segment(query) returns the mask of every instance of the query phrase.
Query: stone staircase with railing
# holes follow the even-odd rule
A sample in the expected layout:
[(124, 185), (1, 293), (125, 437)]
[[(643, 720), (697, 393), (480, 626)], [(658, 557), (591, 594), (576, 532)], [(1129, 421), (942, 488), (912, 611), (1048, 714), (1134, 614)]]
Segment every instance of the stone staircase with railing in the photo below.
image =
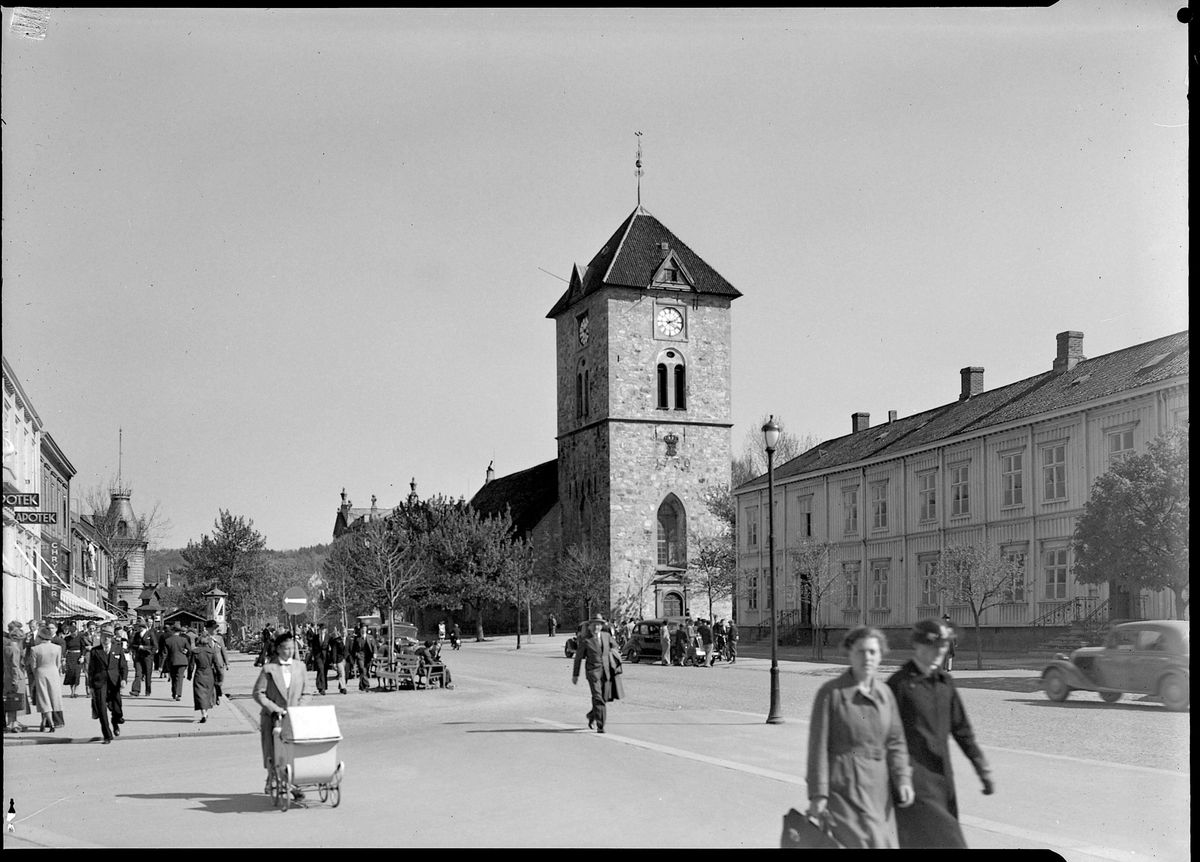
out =
[(1053, 628), (1054, 632), (1035, 648), (1038, 652), (1069, 653), (1078, 648), (1098, 645), (1103, 642), (1105, 631), (1109, 621), (1109, 601), (1086, 603), (1076, 599), (1062, 602), (1034, 621), (1033, 625)]

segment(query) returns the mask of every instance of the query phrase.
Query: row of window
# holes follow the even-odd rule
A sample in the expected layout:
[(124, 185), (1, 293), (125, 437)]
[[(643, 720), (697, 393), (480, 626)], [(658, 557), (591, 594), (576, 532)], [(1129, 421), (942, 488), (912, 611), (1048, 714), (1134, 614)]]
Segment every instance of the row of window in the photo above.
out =
[[(1039, 449), (1042, 498), (1043, 503), (1061, 502), (1067, 500), (1067, 482), (1066, 442), (1058, 442)], [(1024, 452), (1001, 453), (1001, 504), (1003, 508), (1022, 507), (1025, 503), (1024, 472)], [(971, 515), (970, 463), (949, 465), (949, 514), (952, 519)], [(935, 523), (939, 515), (938, 470), (932, 469), (916, 474), (919, 523)], [(870, 482), (870, 526), (873, 531), (889, 529), (888, 480)], [(860, 501), (859, 487), (844, 488), (842, 492), (843, 535), (859, 534)], [(1127, 429), (1108, 434), (1108, 452), (1110, 464), (1133, 453), (1133, 431)], [(799, 498), (799, 516), (798, 536), (812, 537), (811, 497)], [(747, 512), (747, 547), (758, 547), (758, 507), (748, 507)]]
[[(665, 350), (660, 355), (656, 364), (656, 408), (666, 410), (687, 410), (687, 381), (686, 366), (683, 356), (676, 350)], [(586, 366), (586, 360), (580, 360), (577, 370), (576, 379), (575, 415), (577, 419), (584, 419), (591, 414), (590, 398), (590, 370)]]
[[(1042, 557), (1043, 598), (1047, 600), (1062, 600), (1068, 598), (1069, 550), (1063, 547), (1044, 550)], [(870, 560), (868, 585), (871, 609), (885, 609), (889, 607), (889, 586), (891, 581), (892, 559)], [(1018, 574), (1004, 590), (1003, 600), (1007, 602), (1024, 603), (1032, 595), (1033, 586), (1026, 578), (1026, 553), (1022, 550), (1005, 550), (1005, 556), (1017, 565)], [(920, 592), (918, 604), (922, 606), (939, 606), (941, 597), (936, 577), (937, 555), (923, 555), (919, 561)], [(860, 607), (861, 563), (857, 561), (841, 563), (844, 609), (854, 609)], [(759, 578), (758, 574), (746, 574), (746, 597), (748, 610), (757, 610), (759, 606), (758, 588)], [(804, 581), (808, 577), (801, 573), (799, 578)]]

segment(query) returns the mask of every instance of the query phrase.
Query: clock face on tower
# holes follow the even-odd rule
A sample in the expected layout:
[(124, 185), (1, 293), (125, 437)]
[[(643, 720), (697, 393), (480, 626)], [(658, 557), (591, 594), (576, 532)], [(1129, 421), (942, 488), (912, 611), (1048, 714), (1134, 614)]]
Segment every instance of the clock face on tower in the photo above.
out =
[(679, 335), (683, 328), (683, 313), (676, 307), (663, 307), (656, 313), (655, 324), (658, 331), (665, 336), (672, 337)]
[(589, 318), (585, 315), (578, 319), (578, 339), (581, 346), (586, 346), (589, 340)]

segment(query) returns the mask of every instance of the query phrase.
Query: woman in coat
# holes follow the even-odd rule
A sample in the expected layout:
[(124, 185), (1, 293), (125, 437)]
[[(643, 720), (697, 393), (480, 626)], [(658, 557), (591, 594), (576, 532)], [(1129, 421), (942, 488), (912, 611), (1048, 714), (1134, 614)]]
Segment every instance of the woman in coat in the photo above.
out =
[[(274, 727), (277, 720), (286, 714), (289, 707), (298, 705), (304, 693), (306, 676), (304, 663), (293, 658), (295, 651), (295, 643), (291, 632), (284, 630), (274, 639), (274, 655), (263, 667), (252, 689), (252, 697), (260, 706), (260, 735), (264, 766), (268, 773), (264, 793), (271, 794), (274, 788)], [(303, 799), (305, 794), (295, 789), (292, 795), (297, 799)]]
[[(6, 707), (10, 703), (15, 704), (26, 695), (27, 683), (26, 666), (24, 656), (24, 645), (25, 633), (23, 624), (13, 619), (4, 633), (3, 652), (4, 659), (3, 680), (3, 691), (6, 701)], [(5, 709), (5, 732), (24, 731), (28, 729), (17, 719), (22, 709)]]
[(207, 719), (207, 711), (213, 707), (216, 697), (216, 676), (220, 673), (218, 656), (211, 639), (206, 633), (199, 637), (195, 648), (189, 655), (187, 678), (193, 682), (194, 709), (201, 712), (199, 723), (205, 723)]
[(885, 635), (876, 628), (858, 627), (848, 633), (842, 645), (849, 651), (850, 666), (845, 673), (821, 686), (814, 700), (810, 724), (807, 783), (810, 800), (809, 815), (828, 820), (834, 838), (846, 848), (897, 848), (893, 795), (893, 784), (901, 807), (912, 805), (914, 794), (905, 735), (892, 691), (875, 676), (887, 648)]
[(84, 649), (87, 642), (84, 634), (77, 624), (69, 623), (65, 638), (66, 651), (63, 684), (70, 688), (72, 698), (77, 697), (77, 689), (80, 683), (81, 670), (89, 649)]
[(44, 626), (38, 630), (35, 643), (29, 653), (29, 671), (33, 679), (35, 704), (42, 717), (39, 729), (54, 732), (57, 727), (64, 726), (61, 678), (64, 658), (62, 648), (53, 642), (54, 634), (48, 626)]

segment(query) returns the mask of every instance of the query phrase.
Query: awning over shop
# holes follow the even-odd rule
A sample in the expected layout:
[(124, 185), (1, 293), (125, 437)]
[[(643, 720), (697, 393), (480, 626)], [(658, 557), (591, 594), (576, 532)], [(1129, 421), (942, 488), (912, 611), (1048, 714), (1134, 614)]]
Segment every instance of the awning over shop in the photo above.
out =
[(43, 616), (53, 619), (63, 619), (70, 618), (109, 621), (116, 620), (116, 615), (112, 614), (85, 598), (67, 589), (59, 590), (59, 598), (52, 610)]

